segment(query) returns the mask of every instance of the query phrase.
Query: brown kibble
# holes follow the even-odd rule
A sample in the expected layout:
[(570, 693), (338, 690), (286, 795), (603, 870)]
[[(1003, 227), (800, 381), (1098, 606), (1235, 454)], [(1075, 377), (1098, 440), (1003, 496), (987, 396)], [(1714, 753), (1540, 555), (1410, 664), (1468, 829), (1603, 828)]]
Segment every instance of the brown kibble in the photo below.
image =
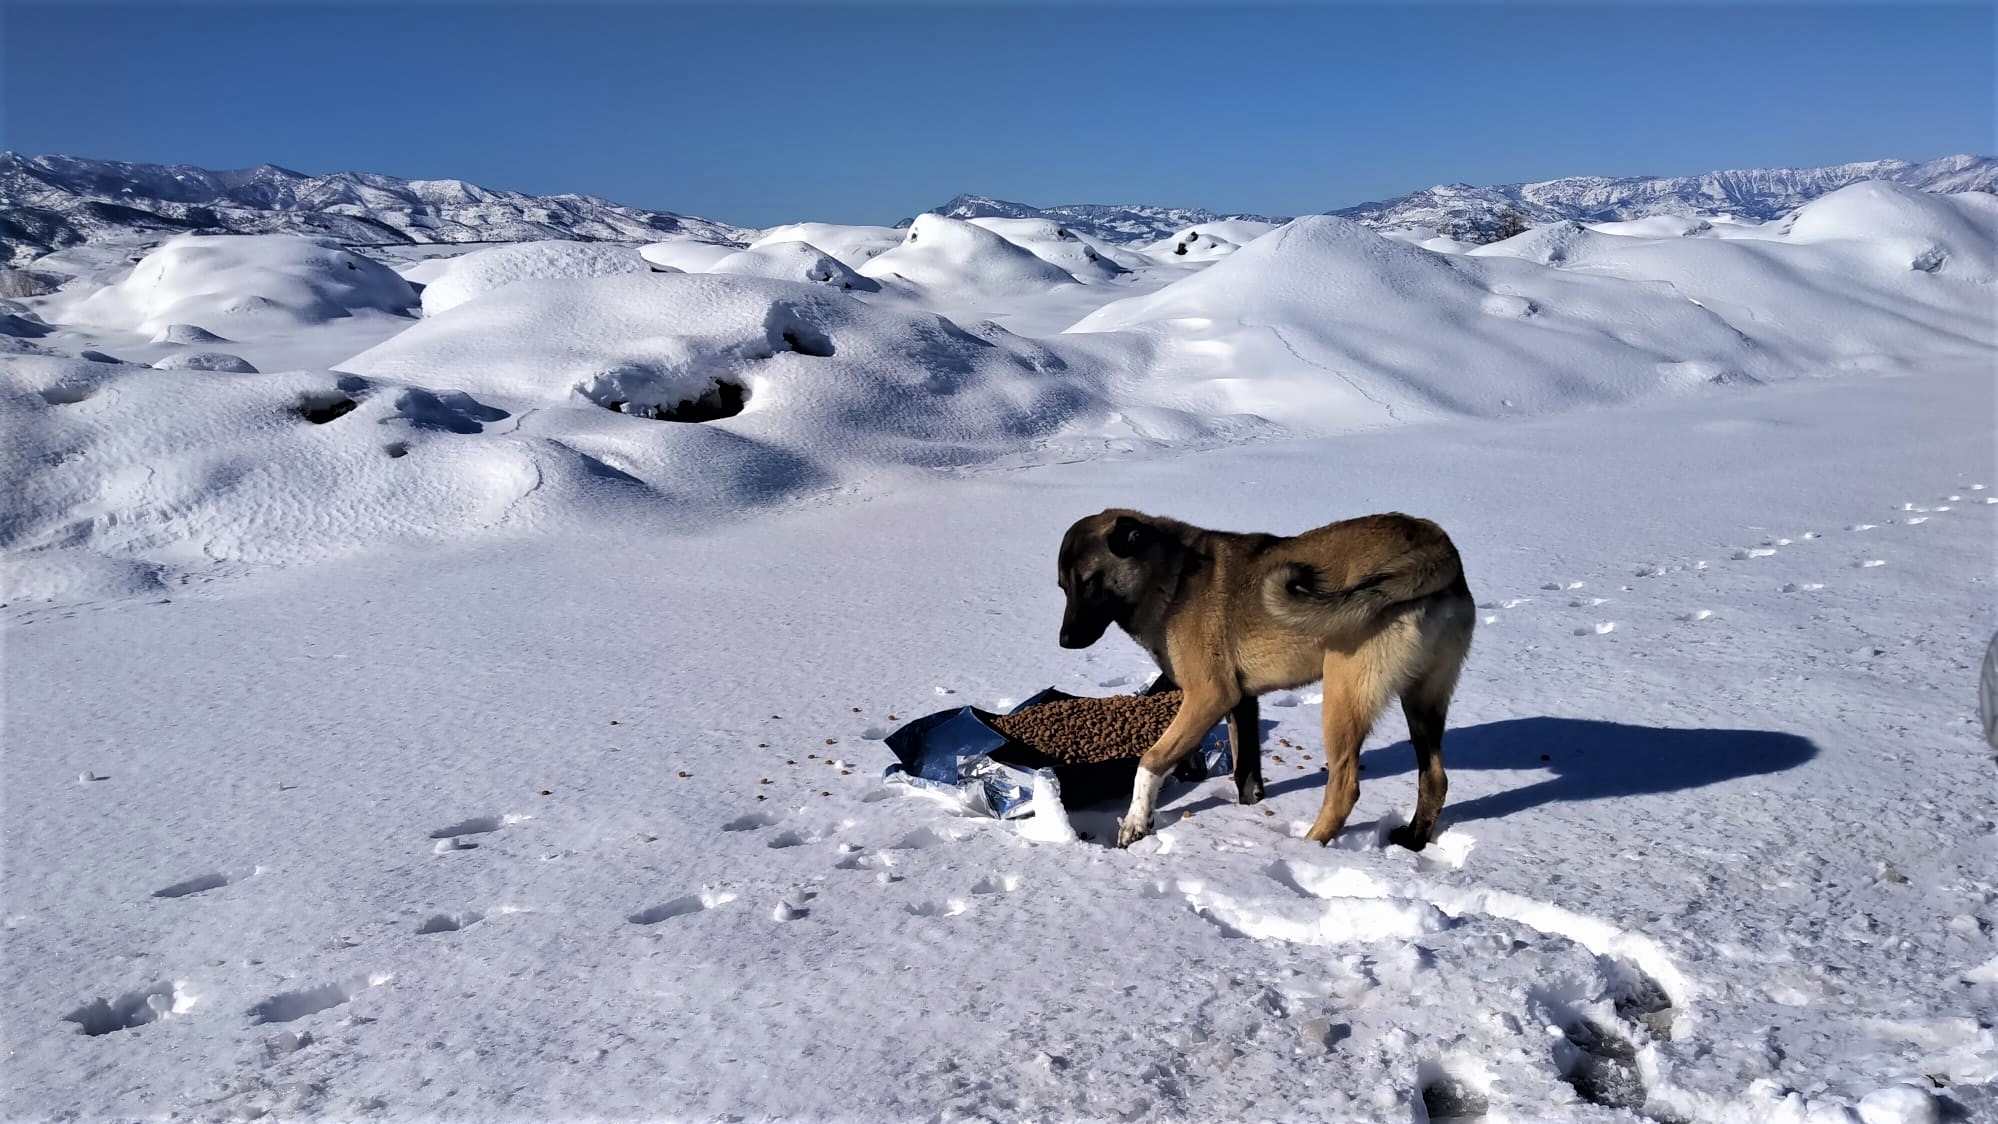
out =
[(609, 720), (609, 724), (614, 726), (619, 724), (617, 720)]
[(1142, 756), (1165, 731), (1180, 707), (1181, 695), (1177, 691), (1148, 696), (1121, 696), (1056, 700), (1009, 715), (995, 717), (991, 722), (1001, 733), (1064, 763), (1091, 763)]
[(838, 774), (842, 776), (850, 775), (850, 770), (846, 769), (841, 769)]
[(785, 763), (790, 766), (795, 766), (796, 764), (795, 759), (787, 759)]
[(1273, 809), (1265, 808), (1262, 813), (1267, 817), (1272, 817), (1276, 814)]
[(862, 709), (859, 707), (852, 707), (851, 710), (852, 713), (862, 713)]
[(676, 774), (681, 778), (688, 778), (691, 774), (685, 770), (681, 770)]
[(837, 739), (833, 738), (825, 738), (825, 745), (832, 745), (837, 744)]
[(758, 801), (762, 801), (766, 799), (765, 795), (759, 794), (754, 798)]
[(551, 790), (542, 789), (544, 790), (539, 790), (539, 795), (544, 796), (548, 796), (552, 795)]
[(771, 783), (770, 778), (762, 778), (759, 782), (760, 784), (767, 785)]
[(757, 743), (757, 748), (768, 748), (768, 743), (762, 742)]
[(774, 714), (771, 716), (772, 720), (781, 720), (781, 716)]
[(822, 790), (820, 794), (823, 797), (828, 797), (831, 795), (829, 790)]
[(887, 721), (898, 721), (897, 716), (893, 714), (889, 714), (887, 717)]

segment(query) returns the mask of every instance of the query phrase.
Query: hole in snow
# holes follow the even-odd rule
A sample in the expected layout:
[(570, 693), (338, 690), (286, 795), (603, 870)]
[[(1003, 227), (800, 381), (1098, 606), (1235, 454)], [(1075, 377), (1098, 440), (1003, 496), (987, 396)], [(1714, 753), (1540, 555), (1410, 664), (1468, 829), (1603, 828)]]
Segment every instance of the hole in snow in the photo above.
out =
[(835, 353), (831, 339), (823, 334), (801, 325), (792, 325), (782, 330), (781, 337), (785, 346), (795, 353), (816, 357), (831, 357)]
[(358, 401), (338, 392), (308, 392), (300, 396), (296, 411), (299, 416), (314, 424), (325, 424), (345, 415), (357, 407)]
[(72, 384), (47, 387), (39, 392), (48, 405), (68, 405), (80, 403), (90, 397), (94, 388), (86, 385)]
[(736, 382), (718, 379), (698, 397), (666, 406), (656, 405), (641, 406), (617, 400), (604, 403), (606, 407), (617, 412), (664, 421), (696, 423), (717, 420), (738, 415), (743, 411), (747, 398), (747, 389)]

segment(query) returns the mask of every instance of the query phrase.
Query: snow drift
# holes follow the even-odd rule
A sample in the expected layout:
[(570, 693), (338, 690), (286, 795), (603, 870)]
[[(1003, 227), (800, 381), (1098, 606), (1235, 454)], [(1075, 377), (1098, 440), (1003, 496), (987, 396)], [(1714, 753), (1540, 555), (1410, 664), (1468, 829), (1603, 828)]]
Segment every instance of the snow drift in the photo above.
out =
[(216, 236), (187, 235), (171, 238), (141, 259), (125, 278), (86, 295), (60, 317), (95, 326), (152, 333), (167, 331), (172, 325), (187, 325), (233, 338), (277, 331), (347, 317), (361, 311), (404, 312), (417, 303), (416, 293), (405, 279), (371, 259), (306, 238), (290, 235)]
[(901, 244), (874, 257), (860, 267), (861, 274), (884, 281), (892, 280), (913, 287), (926, 298), (953, 303), (1021, 297), (1076, 282), (1074, 275), (999, 235), (973, 223), (924, 214), (916, 217)]
[(576, 278), (650, 272), (650, 267), (634, 246), (549, 240), (519, 243), (479, 250), (446, 261), (432, 273), (420, 296), (425, 316), (433, 316), (490, 291), (519, 280)]
[(1588, 279), (1521, 263), (1449, 257), (1388, 239), (1344, 219), (1316, 217), (1297, 220), (1194, 275), (1151, 294), (1108, 304), (1070, 328), (1073, 333), (1125, 332), (1155, 351), (1145, 377), (1153, 394), (1178, 408), (1252, 413), (1306, 429), (1330, 430), (1443, 414), (1486, 416), (1541, 412), (1621, 401), (1662, 390), (1762, 379), (1788, 372), (1781, 361), (1757, 351), (1717, 315), (1660, 287)]

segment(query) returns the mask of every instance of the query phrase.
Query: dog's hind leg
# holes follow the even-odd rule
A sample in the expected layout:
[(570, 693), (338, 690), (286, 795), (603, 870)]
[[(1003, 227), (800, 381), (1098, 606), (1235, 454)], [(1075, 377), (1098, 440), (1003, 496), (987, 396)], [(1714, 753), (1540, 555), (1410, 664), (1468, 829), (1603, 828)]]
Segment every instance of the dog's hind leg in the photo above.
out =
[(1431, 839), (1448, 787), (1442, 752), (1442, 742), (1449, 701), (1447, 689), (1440, 697), (1424, 693), (1425, 684), (1420, 684), (1402, 695), (1402, 703), (1419, 768), (1417, 804), (1411, 822), (1392, 831), (1389, 837), (1392, 842), (1415, 851), (1421, 851)]
[(1321, 811), (1305, 837), (1326, 844), (1342, 829), (1359, 795), (1358, 769), (1360, 748), (1384, 704), (1398, 685), (1392, 676), (1401, 663), (1399, 657), (1412, 632), (1403, 621), (1391, 624), (1354, 649), (1327, 651), (1324, 664), (1323, 725), (1328, 776)]
[(1157, 796), (1166, 774), (1180, 758), (1197, 746), (1238, 700), (1224, 691), (1186, 689), (1177, 713), (1167, 729), (1141, 759), (1134, 781), (1132, 802), (1119, 827), (1118, 846), (1126, 847), (1149, 834)]
[(1230, 712), (1228, 718), (1229, 743), (1239, 803), (1246, 805), (1258, 803), (1265, 795), (1261, 766), (1261, 733), (1259, 723), (1259, 698), (1247, 694)]

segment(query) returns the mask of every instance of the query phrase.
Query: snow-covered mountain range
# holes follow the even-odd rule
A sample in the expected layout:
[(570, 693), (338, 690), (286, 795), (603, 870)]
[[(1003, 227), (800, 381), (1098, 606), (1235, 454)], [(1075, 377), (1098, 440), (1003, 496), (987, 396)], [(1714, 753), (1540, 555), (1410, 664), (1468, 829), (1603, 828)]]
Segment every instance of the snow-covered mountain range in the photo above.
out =
[[(1289, 218), (1248, 214), (1221, 214), (1201, 208), (1168, 207), (1145, 204), (1067, 204), (1043, 208), (974, 194), (962, 194), (926, 213), (964, 220), (983, 218), (1045, 219), (1074, 229), (1085, 237), (1121, 244), (1150, 244), (1196, 225), (1236, 219), (1281, 224)], [(896, 227), (905, 229), (914, 220), (905, 218)]]
[(19, 264), (54, 249), (131, 232), (290, 233), (325, 236), (351, 245), (509, 241), (557, 238), (593, 241), (649, 242), (680, 234), (710, 241), (736, 241), (746, 232), (724, 223), (624, 206), (582, 194), (539, 196), (482, 187), (459, 180), (410, 180), (378, 174), (345, 172), (313, 176), (266, 164), (245, 170), (213, 171), (182, 165), (155, 165), (0, 152), (0, 263)]
[(1489, 241), (1501, 231), (1512, 214), (1530, 226), (1559, 221), (1602, 222), (1665, 215), (1724, 215), (1768, 221), (1839, 188), (1865, 180), (1885, 180), (1931, 192), (1998, 191), (1998, 158), (1958, 154), (1922, 163), (1884, 159), (1805, 169), (1786, 168), (1712, 171), (1696, 176), (1615, 178), (1580, 176), (1530, 183), (1478, 187), (1460, 183), (1437, 186), (1384, 201), (1371, 202), (1328, 212), (1381, 229), (1431, 228), (1471, 241)]
[[(233, 171), (0, 152), (0, 264), (23, 264), (49, 251), (85, 242), (153, 233), (296, 233), (329, 237), (350, 245), (524, 241), (554, 238), (587, 241), (651, 242), (674, 237), (721, 243), (746, 243), (755, 231), (714, 220), (630, 207), (580, 194), (541, 196), (478, 186), (459, 180), (410, 180), (370, 173), (306, 175), (269, 164)], [(1819, 168), (1718, 171), (1679, 177), (1579, 177), (1501, 186), (1439, 185), (1402, 197), (1329, 211), (1380, 229), (1432, 228), (1467, 241), (1490, 241), (1511, 223), (1595, 222), (1663, 215), (1726, 214), (1768, 220), (1847, 184), (1878, 178), (1927, 191), (1998, 190), (1998, 158), (1958, 154), (1919, 164), (1889, 159)], [(1199, 224), (1237, 219), (1281, 224), (1288, 218), (1144, 204), (1068, 204), (1044, 208), (976, 195), (961, 195), (927, 212), (953, 218), (1046, 219), (1104, 243), (1149, 244)]]

